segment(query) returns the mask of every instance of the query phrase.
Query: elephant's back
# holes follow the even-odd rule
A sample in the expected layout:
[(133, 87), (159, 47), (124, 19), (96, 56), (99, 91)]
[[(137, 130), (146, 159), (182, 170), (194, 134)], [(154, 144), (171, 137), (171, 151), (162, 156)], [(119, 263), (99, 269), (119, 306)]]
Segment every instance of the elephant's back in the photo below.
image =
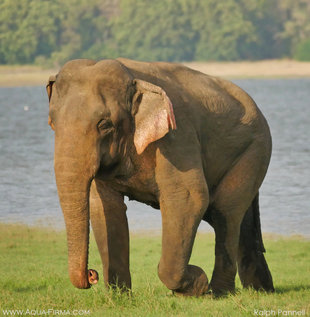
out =
[[(208, 75), (189, 68), (181, 64), (165, 62), (143, 62), (120, 58), (119, 61), (132, 73), (134, 77), (148, 81), (163, 88), (171, 99), (175, 102), (174, 106), (179, 107), (180, 103), (184, 111), (186, 107), (191, 112), (196, 112), (199, 118), (205, 117), (207, 119), (214, 115), (216, 116), (221, 115), (223, 120), (227, 116), (227, 127), (232, 123), (232, 118), (236, 117), (236, 120), (240, 120), (240, 124), (249, 125), (259, 121), (261, 125), (265, 125), (264, 118), (253, 99), (242, 89), (230, 81), (217, 77)], [(233, 125), (237, 124), (234, 121)]]

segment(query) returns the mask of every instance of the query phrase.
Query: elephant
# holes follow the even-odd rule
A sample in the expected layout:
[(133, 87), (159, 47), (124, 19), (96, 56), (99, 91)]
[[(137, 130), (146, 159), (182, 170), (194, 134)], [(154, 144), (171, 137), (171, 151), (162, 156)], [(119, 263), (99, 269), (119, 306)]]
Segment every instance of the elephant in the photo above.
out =
[[(262, 238), (258, 200), (259, 190), (267, 171), (271, 155), (271, 135), (266, 119), (250, 96), (230, 81), (204, 74), (176, 63), (160, 62), (143, 62), (122, 58), (97, 61), (88, 59), (78, 59), (67, 62), (56, 76), (51, 76), (46, 87), (49, 100), (49, 123), (55, 135), (54, 169), (58, 194), (65, 221), (67, 237), (69, 277), (75, 287), (84, 289), (99, 281), (96, 270), (88, 270), (88, 252), (90, 228), (91, 224), (102, 262), (105, 285), (131, 290), (131, 278), (129, 266), (129, 233), (124, 196), (161, 210), (162, 219), (162, 244), (161, 255), (157, 270), (159, 278), (167, 288), (177, 294), (192, 296), (199, 296), (208, 293), (219, 295), (234, 292), (237, 269), (244, 287), (252, 287), (257, 290), (274, 291), (272, 277), (264, 256), (265, 251)], [(215, 264), (210, 284), (205, 273), (200, 267), (189, 264), (193, 245), (198, 226), (202, 220), (208, 222), (215, 230)]]

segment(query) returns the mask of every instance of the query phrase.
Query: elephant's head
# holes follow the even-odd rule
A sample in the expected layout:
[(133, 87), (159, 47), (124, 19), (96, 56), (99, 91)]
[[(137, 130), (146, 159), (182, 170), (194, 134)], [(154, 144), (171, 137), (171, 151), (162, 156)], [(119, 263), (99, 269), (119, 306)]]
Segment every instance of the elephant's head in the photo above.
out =
[(163, 89), (148, 82), (133, 78), (130, 72), (119, 62), (115, 60), (106, 60), (97, 63), (91, 60), (76, 60), (67, 63), (56, 76), (51, 76), (47, 86), (47, 91), (50, 103), (49, 118), (49, 124), (55, 132), (55, 149), (54, 164), (58, 193), (65, 220), (67, 233), (69, 262), (69, 272), (72, 283), (79, 288), (89, 288), (91, 280), (87, 269), (88, 257), (89, 227), (89, 196), (91, 181), (97, 176), (110, 178), (118, 172), (126, 162), (128, 152), (136, 151), (139, 156), (150, 143), (162, 138), (171, 129), (176, 128), (172, 106), (170, 101)]

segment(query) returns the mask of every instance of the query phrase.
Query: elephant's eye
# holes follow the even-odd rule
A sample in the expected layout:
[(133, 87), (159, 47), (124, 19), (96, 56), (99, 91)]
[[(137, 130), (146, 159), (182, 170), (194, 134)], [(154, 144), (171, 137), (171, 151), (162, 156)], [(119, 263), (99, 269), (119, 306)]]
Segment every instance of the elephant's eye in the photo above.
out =
[(100, 132), (105, 134), (111, 132), (114, 128), (112, 123), (111, 120), (103, 119), (102, 120), (101, 119), (97, 125), (97, 127), (99, 131)]

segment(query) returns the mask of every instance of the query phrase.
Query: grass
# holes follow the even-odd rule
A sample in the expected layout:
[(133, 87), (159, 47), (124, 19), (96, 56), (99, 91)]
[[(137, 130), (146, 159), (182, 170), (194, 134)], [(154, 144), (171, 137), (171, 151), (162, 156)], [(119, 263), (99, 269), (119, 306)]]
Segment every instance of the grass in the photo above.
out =
[[(65, 233), (48, 229), (46, 230), (19, 225), (0, 224), (0, 315), (7, 309), (22, 310), (29, 315), (41, 315), (51, 309), (51, 315), (64, 311), (81, 314), (85, 311), (90, 313), (84, 316), (241, 316), (253, 316), (264, 313), (272, 310), (278, 313), (278, 309), (285, 311), (303, 311), (310, 314), (310, 241), (300, 237), (287, 238), (283, 237), (265, 237), (265, 244), (267, 251), (266, 257), (273, 275), (276, 292), (272, 294), (242, 289), (239, 279), (236, 279), (237, 293), (220, 299), (213, 298), (209, 295), (199, 298), (185, 298), (172, 295), (159, 280), (157, 276), (157, 265), (160, 256), (161, 242), (160, 236), (132, 234), (131, 239), (131, 269), (133, 285), (133, 291), (131, 295), (123, 294), (117, 291), (105, 289), (101, 278), (100, 283), (89, 290), (77, 290), (69, 282), (67, 270), (67, 254)], [(196, 239), (191, 262), (204, 268), (210, 280), (214, 261), (214, 238), (212, 234), (199, 234)], [(92, 236), (91, 238), (89, 267), (96, 269), (100, 272), (101, 262)]]

